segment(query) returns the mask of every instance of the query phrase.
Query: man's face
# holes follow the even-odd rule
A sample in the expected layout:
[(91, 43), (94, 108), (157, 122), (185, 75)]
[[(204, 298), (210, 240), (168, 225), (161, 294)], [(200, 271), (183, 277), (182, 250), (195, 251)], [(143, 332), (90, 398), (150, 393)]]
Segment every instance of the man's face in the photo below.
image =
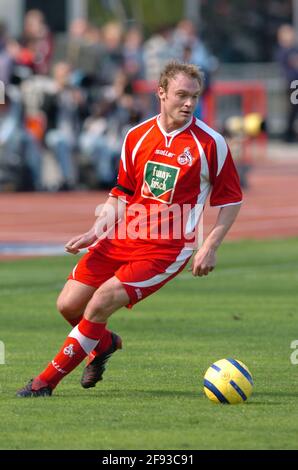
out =
[(71, 70), (69, 65), (65, 63), (58, 63), (55, 68), (54, 71), (54, 79), (58, 85), (59, 85), (63, 88), (69, 84)]
[(159, 87), (158, 94), (161, 101), (161, 112), (168, 124), (172, 125), (177, 128), (181, 127), (189, 121), (196, 107), (200, 93), (200, 86), (198, 81), (189, 77), (182, 73), (178, 73), (174, 78), (169, 80), (167, 92), (161, 87)]

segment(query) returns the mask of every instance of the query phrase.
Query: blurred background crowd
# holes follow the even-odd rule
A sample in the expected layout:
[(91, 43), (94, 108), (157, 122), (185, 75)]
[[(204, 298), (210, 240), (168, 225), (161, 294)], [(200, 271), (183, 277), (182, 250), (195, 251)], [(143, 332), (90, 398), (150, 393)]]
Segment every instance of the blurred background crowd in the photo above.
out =
[(242, 1), (215, 0), (211, 1), (164, 0), (162, 8), (159, 2), (137, 2), (106, 0), (24, 1), (21, 10), (13, 7), (23, 2), (0, 0), (0, 81), (4, 84), (0, 101), (0, 191), (53, 191), (110, 188), (115, 180), (123, 139), (128, 129), (158, 112), (158, 102), (154, 92), (160, 71), (168, 60), (176, 59), (197, 64), (205, 73), (205, 90), (195, 115), (228, 134), (236, 130), (236, 120), (229, 129), (225, 124), (232, 115), (242, 112), (238, 97), (227, 96), (219, 102), (215, 116), (210, 114), (210, 99), (220, 83), (246, 85), (250, 81), (263, 87), (265, 100), (258, 123), (260, 132), (266, 128), (268, 136), (295, 145), (297, 141), (296, 121), (298, 105), (290, 101), (291, 85), (298, 77), (298, 47), (297, 42), (298, 6), (296, 0)]

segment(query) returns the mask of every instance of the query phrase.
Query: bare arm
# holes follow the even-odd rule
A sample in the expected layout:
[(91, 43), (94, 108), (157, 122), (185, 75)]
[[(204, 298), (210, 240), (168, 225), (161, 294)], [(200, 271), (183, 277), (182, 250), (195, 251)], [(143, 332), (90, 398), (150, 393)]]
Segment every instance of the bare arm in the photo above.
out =
[(125, 209), (126, 203), (115, 197), (109, 196), (105, 203), (96, 211), (97, 218), (94, 224), (88, 232), (75, 236), (66, 243), (65, 248), (66, 251), (73, 254), (77, 254), (80, 250), (89, 246), (93, 244), (97, 240), (106, 234), (109, 230), (113, 228), (116, 222), (123, 216)]
[(194, 276), (201, 276), (206, 275), (213, 270), (216, 264), (216, 251), (234, 222), (242, 204), (237, 205), (225, 206), (220, 209), (215, 225), (204, 242), (201, 248), (197, 252), (193, 259), (192, 268), (192, 272)]

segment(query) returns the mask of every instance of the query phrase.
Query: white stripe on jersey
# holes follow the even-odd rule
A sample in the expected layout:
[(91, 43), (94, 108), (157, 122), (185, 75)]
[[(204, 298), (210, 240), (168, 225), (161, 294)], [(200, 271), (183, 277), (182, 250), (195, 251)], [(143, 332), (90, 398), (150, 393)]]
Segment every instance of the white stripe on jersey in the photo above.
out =
[(124, 171), (127, 172), (126, 161), (126, 154), (125, 152), (126, 142), (128, 134), (129, 133), (127, 133), (124, 140), (122, 147), (121, 154), (121, 159), (123, 166)]
[(143, 135), (137, 143), (134, 149), (133, 148), (132, 157), (132, 162), (133, 164), (136, 156), (136, 154), (139, 149), (139, 148), (148, 134), (150, 133), (153, 128), (154, 128), (155, 124), (153, 124), (149, 130)]
[(126, 156), (125, 152), (126, 142), (128, 135), (135, 129), (152, 120), (156, 119), (157, 116), (154, 116), (154, 117), (147, 120), (131, 128), (127, 133), (124, 140), (122, 147), (121, 154), (121, 158), (123, 166), (125, 172), (127, 172), (126, 161)]
[(99, 341), (97, 340), (92, 339), (85, 336), (80, 332), (77, 325), (70, 333), (67, 337), (74, 338), (79, 342), (79, 343), (83, 350), (88, 354), (95, 348)]
[(221, 171), (226, 159), (228, 151), (228, 149), (227, 145), (223, 136), (210, 127), (202, 121), (196, 118), (195, 124), (200, 128), (207, 133), (214, 139), (216, 143), (217, 153), (217, 160), (218, 166), (217, 173), (217, 177)]
[(191, 210), (189, 214), (185, 229), (185, 235), (191, 234), (199, 221), (200, 217), (203, 212), (204, 205), (200, 204), (197, 202), (193, 208)]
[(164, 281), (169, 277), (176, 273), (178, 271), (188, 258), (190, 258), (193, 252), (193, 250), (189, 248), (184, 247), (176, 258), (175, 262), (168, 266), (163, 274), (156, 275), (148, 280), (137, 282), (132, 283), (128, 282), (122, 282), (125, 284), (130, 285), (134, 287), (150, 287), (158, 284)]
[(200, 179), (201, 182), (205, 181), (209, 182), (210, 180), (209, 173), (209, 169), (206, 156), (202, 146), (201, 144), (192, 130), (191, 133), (193, 137), (198, 148), (199, 153), (200, 157), (201, 168)]
[(211, 187), (209, 179), (209, 169), (206, 156), (202, 146), (192, 130), (191, 133), (194, 139), (199, 151), (201, 164), (200, 177), (200, 193), (198, 196), (196, 205), (191, 209), (187, 222), (185, 231), (187, 235), (192, 232), (196, 226), (199, 221), (201, 215), (203, 211), (204, 205), (208, 195)]

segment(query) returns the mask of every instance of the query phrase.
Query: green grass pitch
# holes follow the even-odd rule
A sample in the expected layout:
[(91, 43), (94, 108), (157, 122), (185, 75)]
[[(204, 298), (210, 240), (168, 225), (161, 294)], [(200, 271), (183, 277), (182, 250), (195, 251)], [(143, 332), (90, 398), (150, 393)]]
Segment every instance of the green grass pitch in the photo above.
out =
[[(21, 399), (15, 397), (15, 392), (51, 360), (69, 332), (69, 327), (56, 311), (55, 302), (66, 276), (78, 259), (71, 256), (2, 262), (0, 270), (0, 284), (1, 300), (0, 309), (1, 327), (0, 340), (5, 343), (6, 363), (0, 366), (0, 449), (155, 449), (297, 449), (298, 393), (298, 365), (291, 364), (291, 342), (298, 338), (297, 284), (298, 280), (298, 239), (259, 242), (247, 241), (224, 244), (218, 252), (218, 268), (206, 278), (194, 278), (186, 271), (156, 294), (137, 305), (133, 310), (122, 309), (111, 318), (110, 326), (123, 337), (124, 349), (116, 353), (109, 362), (103, 381), (94, 389), (84, 390), (79, 386), (82, 364), (60, 384), (51, 398)], [(249, 367), (255, 382), (254, 392), (247, 403), (239, 405), (215, 405), (203, 394), (202, 383), (204, 373), (211, 363), (225, 357), (237, 357)]]

